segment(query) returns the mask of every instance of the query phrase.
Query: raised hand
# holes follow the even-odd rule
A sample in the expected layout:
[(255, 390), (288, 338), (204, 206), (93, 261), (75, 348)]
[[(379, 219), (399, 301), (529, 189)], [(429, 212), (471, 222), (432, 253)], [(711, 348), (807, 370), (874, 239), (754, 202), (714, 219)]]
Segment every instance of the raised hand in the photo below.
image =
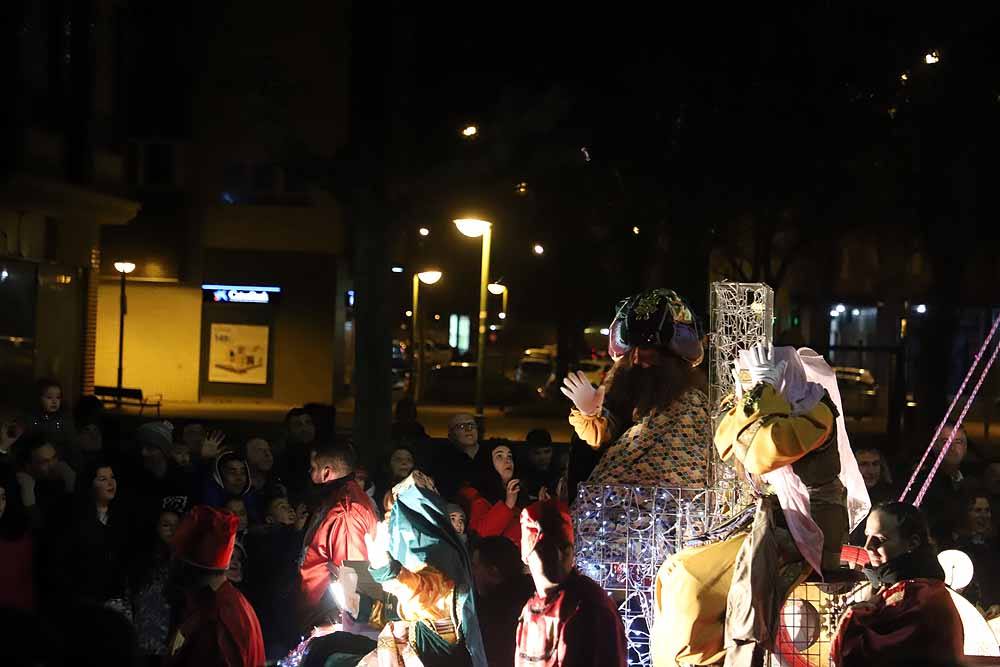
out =
[(511, 510), (515, 507), (520, 489), (520, 480), (515, 478), (508, 481), (506, 487), (506, 494), (505, 503)]
[(367, 548), (369, 565), (373, 568), (379, 568), (384, 567), (390, 563), (390, 555), (388, 552), (389, 541), (388, 526), (386, 522), (379, 522), (376, 526), (375, 536), (365, 534), (364, 539)]
[(202, 442), (202, 446), (201, 457), (209, 459), (214, 458), (223, 451), (222, 444), (225, 440), (226, 436), (221, 430), (215, 430), (207, 435)]
[(583, 372), (570, 373), (564, 380), (563, 385), (560, 389), (562, 393), (570, 399), (581, 413), (592, 416), (597, 414), (602, 410), (605, 391), (604, 385), (595, 390)]
[(750, 361), (748, 370), (754, 385), (764, 382), (774, 387), (778, 387), (785, 370), (786, 362), (776, 363), (774, 359), (774, 350), (772, 345), (767, 345), (759, 343), (750, 349)]

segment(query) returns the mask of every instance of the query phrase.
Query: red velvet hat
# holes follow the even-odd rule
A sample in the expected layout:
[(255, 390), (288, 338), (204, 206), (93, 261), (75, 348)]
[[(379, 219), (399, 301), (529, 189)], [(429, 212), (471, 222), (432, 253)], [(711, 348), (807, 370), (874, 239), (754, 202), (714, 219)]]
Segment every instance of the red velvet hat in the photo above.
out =
[(231, 512), (202, 505), (197, 505), (182, 519), (176, 530), (173, 540), (176, 558), (200, 568), (222, 571), (228, 568), (234, 546), (239, 520), (237, 516)]
[(523, 510), (520, 517), (521, 529), (521, 550), (522, 560), (527, 562), (528, 557), (537, 547), (540, 542), (545, 539), (559, 538), (562, 543), (574, 544), (574, 535), (572, 522), (567, 505), (554, 499), (532, 503)]

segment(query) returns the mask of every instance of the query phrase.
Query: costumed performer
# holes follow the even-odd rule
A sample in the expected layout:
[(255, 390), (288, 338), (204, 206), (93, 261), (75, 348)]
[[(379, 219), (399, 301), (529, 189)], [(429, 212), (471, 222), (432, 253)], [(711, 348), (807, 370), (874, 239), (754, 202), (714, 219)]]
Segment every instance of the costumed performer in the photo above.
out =
[(371, 575), (396, 601), (396, 612), (400, 620), (388, 621), (380, 634), (376, 649), (357, 663), (362, 667), (453, 667), (486, 667), (487, 663), (474, 603), (474, 588), (469, 555), (450, 522), (448, 505), (436, 491), (430, 478), (417, 471), (392, 488), (393, 503), (387, 522), (380, 523), (374, 538), (366, 537)]
[(704, 538), (711, 543), (687, 549), (668, 559), (658, 572), (655, 588), (657, 613), (651, 640), (653, 665), (711, 664), (725, 658), (727, 665), (750, 665), (758, 648), (770, 646), (776, 636), (778, 615), (789, 593), (812, 572), (829, 572), (840, 567), (840, 552), (849, 532), (867, 513), (870, 505), (864, 483), (849, 445), (834, 371), (811, 349), (776, 348), (761, 345), (740, 352), (735, 371), (735, 394), (723, 400), (724, 415), (715, 434), (715, 444), (722, 460), (733, 464), (757, 497), (757, 504)]
[(926, 520), (919, 509), (905, 503), (891, 502), (875, 507), (868, 518), (865, 529), (869, 565), (864, 571), (873, 585), (873, 599), (850, 606), (841, 619), (831, 650), (831, 660), (839, 667), (859, 667), (871, 665), (960, 664), (964, 656), (964, 633), (962, 620), (944, 581), (945, 574), (937, 558), (936, 550), (930, 543)]
[(164, 663), (167, 667), (262, 667), (266, 661), (263, 639), (260, 626), (254, 610), (244, 597), (225, 577), (233, 551), (239, 519), (231, 512), (201, 505), (193, 508), (178, 525), (173, 539), (174, 557), (168, 582), (169, 597), (182, 606), (178, 624), (168, 644), (169, 654)]
[(634, 296), (621, 303), (610, 329), (609, 350), (616, 362), (602, 387), (595, 390), (583, 375), (569, 375), (562, 390), (574, 403), (569, 419), (580, 438), (596, 449), (612, 442), (589, 477), (588, 484), (663, 486), (697, 488), (706, 486), (709, 448), (706, 436), (711, 430), (704, 374), (696, 369), (704, 355), (699, 328), (690, 307), (671, 289), (655, 289)]
[(534, 503), (521, 512), (521, 553), (532, 577), (536, 593), (526, 603), (521, 613), (516, 635), (514, 667), (625, 667), (627, 654), (624, 626), (610, 597), (597, 583), (582, 574), (575, 568), (574, 535), (568, 509), (564, 503), (552, 499)]

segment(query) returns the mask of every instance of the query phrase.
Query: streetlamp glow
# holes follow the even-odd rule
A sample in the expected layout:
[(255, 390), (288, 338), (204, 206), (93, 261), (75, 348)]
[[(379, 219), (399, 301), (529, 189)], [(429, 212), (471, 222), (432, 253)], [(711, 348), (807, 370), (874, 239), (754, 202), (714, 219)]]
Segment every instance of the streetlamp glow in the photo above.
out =
[(477, 238), (482, 236), (489, 231), (491, 227), (491, 223), (485, 220), (470, 218), (462, 218), (453, 221), (460, 232), (464, 235), (471, 238)]
[(442, 277), (442, 272), (437, 270), (428, 270), (417, 274), (418, 279), (423, 283), (428, 285), (432, 285), (438, 282)]
[(543, 255), (545, 251), (544, 247), (540, 244), (535, 244), (533, 247), (533, 253), (539, 256)]
[(501, 295), (505, 292), (507, 288), (499, 282), (494, 283), (490, 283), (488, 286), (488, 290), (491, 294), (496, 295)]
[(468, 125), (462, 130), (462, 134), (464, 137), (469, 138), (476, 136), (478, 133), (478, 127), (474, 125)]
[(932, 50), (925, 55), (925, 63), (929, 65), (933, 64), (937, 64), (940, 60), (940, 54), (936, 50)]
[(403, 273), (405, 269), (401, 266), (392, 266), (391, 269), (392, 273), (399, 274)]
[(404, 313), (407, 318), (411, 318), (413, 315), (413, 311), (411, 310), (406, 310), (405, 313)]
[(418, 232), (420, 236), (425, 237), (429, 236), (430, 232), (429, 228), (425, 227), (420, 227), (422, 228), (419, 228)]
[(506, 312), (499, 312), (498, 314), (498, 318), (501, 320), (505, 320), (507, 316)]
[(633, 234), (635, 235), (639, 235), (640, 233), (640, 229), (638, 226), (634, 226), (632, 229)]
[(119, 273), (126, 274), (130, 274), (135, 270), (136, 266), (135, 264), (131, 262), (120, 261), (114, 263), (114, 267)]

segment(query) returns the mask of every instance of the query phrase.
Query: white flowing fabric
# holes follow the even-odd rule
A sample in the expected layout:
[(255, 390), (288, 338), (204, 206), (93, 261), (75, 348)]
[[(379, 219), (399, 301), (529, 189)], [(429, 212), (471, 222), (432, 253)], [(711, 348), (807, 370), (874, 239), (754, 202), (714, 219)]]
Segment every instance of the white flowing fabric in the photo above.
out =
[[(870, 508), (870, 499), (849, 443), (843, 413), (842, 402), (834, 371), (819, 354), (807, 347), (796, 351), (790, 347), (779, 347), (774, 350), (775, 363), (787, 362), (779, 391), (792, 407), (792, 415), (805, 414), (817, 404), (826, 390), (838, 410), (837, 425), (838, 450), (841, 467), (839, 478), (847, 490), (847, 507), (850, 530), (854, 529), (867, 515)], [(822, 552), (824, 538), (822, 532), (811, 516), (809, 494), (808, 490), (790, 464), (762, 476), (772, 486), (781, 506), (790, 532), (801, 554), (817, 573), (821, 572)], [(740, 351), (737, 364), (742, 366), (745, 351)]]

